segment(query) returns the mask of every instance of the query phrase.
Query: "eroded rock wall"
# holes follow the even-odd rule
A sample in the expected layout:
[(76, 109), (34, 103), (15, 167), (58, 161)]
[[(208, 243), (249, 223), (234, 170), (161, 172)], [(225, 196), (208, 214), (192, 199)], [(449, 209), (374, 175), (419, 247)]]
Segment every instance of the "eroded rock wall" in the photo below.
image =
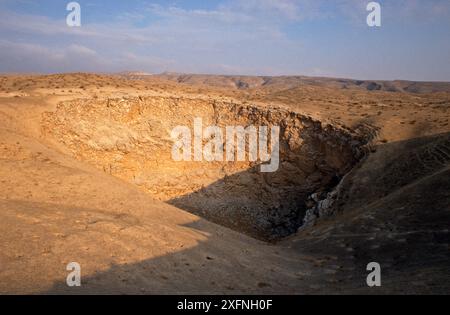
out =
[[(169, 202), (218, 223), (262, 239), (275, 239), (294, 233), (301, 224), (307, 208), (306, 201), (309, 195), (330, 190), (358, 161), (364, 154), (366, 139), (347, 129), (322, 123), (309, 117), (280, 108), (256, 106), (211, 100), (168, 97), (78, 100), (59, 103), (56, 112), (44, 114), (42, 128), (44, 136), (55, 141), (81, 160), (86, 161), (111, 174), (139, 186), (155, 198)], [(171, 156), (172, 146), (171, 132), (177, 125), (192, 127), (196, 117), (202, 118), (204, 127), (214, 125), (223, 129), (227, 126), (280, 126), (280, 162), (278, 171), (271, 173), (262, 173), (257, 162), (214, 162), (174, 161)]]

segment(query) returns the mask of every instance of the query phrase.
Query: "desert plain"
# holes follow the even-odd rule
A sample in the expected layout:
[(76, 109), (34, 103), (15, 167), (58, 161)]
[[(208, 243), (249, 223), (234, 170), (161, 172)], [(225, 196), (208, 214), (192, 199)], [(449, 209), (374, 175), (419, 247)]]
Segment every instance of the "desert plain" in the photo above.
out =
[[(30, 74), (0, 75), (0, 294), (211, 294), (448, 294), (450, 290), (449, 224), (450, 220), (450, 82), (373, 81), (304, 77), (265, 77), (171, 74), (153, 75), (128, 72), (116, 74), (73, 73), (44, 75)], [(202, 117), (207, 124), (281, 125), (280, 169), (272, 174), (259, 173), (257, 162), (175, 162), (170, 157), (170, 130), (177, 125), (190, 125), (195, 117)], [(76, 261), (81, 267), (81, 287), (68, 287), (66, 265)], [(377, 262), (381, 267), (381, 287), (369, 287), (366, 282), (369, 262)]]

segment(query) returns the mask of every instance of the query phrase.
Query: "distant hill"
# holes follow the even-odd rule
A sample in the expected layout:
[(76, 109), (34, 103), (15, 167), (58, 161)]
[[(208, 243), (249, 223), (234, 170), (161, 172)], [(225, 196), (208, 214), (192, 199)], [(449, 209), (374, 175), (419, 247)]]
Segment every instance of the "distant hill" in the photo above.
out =
[[(406, 92), (413, 93), (423, 93), (450, 92), (450, 82), (419, 82), (398, 80), (394, 81), (366, 80), (360, 80), (333, 78), (298, 76), (278, 76), (274, 77), (268, 76), (238, 76), (216, 75), (188, 74), (172, 73), (163, 73), (152, 76), (159, 78), (179, 83), (217, 87), (224, 88), (230, 88), (243, 90), (248, 89), (253, 89), (265, 87), (284, 88), (288, 89), (304, 85), (327, 87), (336, 89), (351, 89), (373, 91)], [(134, 79), (137, 76), (133, 75)]]

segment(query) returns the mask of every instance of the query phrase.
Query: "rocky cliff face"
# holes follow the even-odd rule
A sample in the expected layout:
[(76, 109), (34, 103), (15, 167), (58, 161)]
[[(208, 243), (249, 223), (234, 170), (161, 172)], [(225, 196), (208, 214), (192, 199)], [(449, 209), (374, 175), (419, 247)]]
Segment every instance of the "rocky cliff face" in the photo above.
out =
[[(276, 239), (294, 233), (302, 223), (306, 211), (308, 196), (325, 193), (331, 190), (339, 181), (365, 154), (367, 139), (358, 133), (345, 128), (322, 123), (306, 116), (280, 108), (256, 106), (203, 99), (164, 97), (77, 100), (59, 103), (56, 111), (43, 114), (42, 132), (49, 140), (57, 142), (79, 159), (90, 163), (110, 174), (137, 185), (157, 199), (169, 202), (218, 223), (262, 239)], [(260, 161), (175, 161), (172, 157), (173, 140), (170, 133), (177, 126), (186, 126), (193, 129), (194, 118), (201, 118), (204, 128), (213, 125), (225, 130), (227, 126), (257, 126), (280, 127), (280, 156), (279, 167), (276, 172), (266, 173), (260, 171)]]

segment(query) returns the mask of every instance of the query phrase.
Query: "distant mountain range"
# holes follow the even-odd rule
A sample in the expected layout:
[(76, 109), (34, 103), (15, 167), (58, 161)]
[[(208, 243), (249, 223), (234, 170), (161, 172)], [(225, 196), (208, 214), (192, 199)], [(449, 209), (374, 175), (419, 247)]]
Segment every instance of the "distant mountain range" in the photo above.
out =
[(450, 92), (450, 82), (422, 82), (399, 80), (392, 81), (374, 80), (361, 80), (334, 78), (299, 76), (254, 76), (220, 75), (187, 74), (166, 72), (161, 74), (156, 74), (152, 75), (144, 72), (124, 72), (119, 75), (130, 78), (137, 79), (144, 79), (150, 75), (155, 78), (159, 78), (183, 84), (209, 86), (223, 88), (230, 88), (243, 90), (261, 88), (265, 87), (269, 88), (286, 89), (295, 88), (303, 85), (327, 87), (336, 89), (351, 89), (356, 90), (379, 91), (397, 92), (420, 93)]

